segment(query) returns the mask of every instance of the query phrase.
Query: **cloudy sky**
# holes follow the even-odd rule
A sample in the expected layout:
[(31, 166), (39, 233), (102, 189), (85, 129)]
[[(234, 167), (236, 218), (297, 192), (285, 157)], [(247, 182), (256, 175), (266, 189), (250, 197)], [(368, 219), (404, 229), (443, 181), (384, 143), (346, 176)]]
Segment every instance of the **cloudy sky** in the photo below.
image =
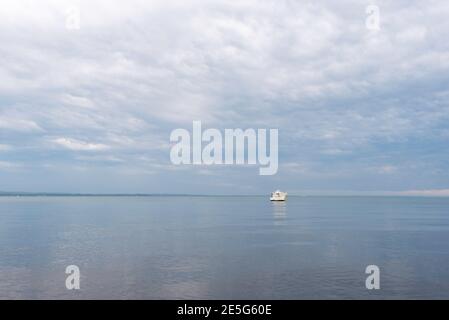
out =
[[(0, 12), (0, 191), (166, 193), (263, 194), (279, 188), (298, 194), (412, 192), (449, 194), (449, 3), (445, 1), (269, 1), (135, 1), (41, 1), (1, 0)], [(279, 128), (279, 170), (275, 176), (258, 176), (258, 166), (177, 166), (170, 163), (170, 132), (177, 128), (191, 129), (193, 120), (201, 120), (204, 128)], [(373, 30), (366, 26), (368, 4), (376, 4), (380, 11), (380, 30)]]

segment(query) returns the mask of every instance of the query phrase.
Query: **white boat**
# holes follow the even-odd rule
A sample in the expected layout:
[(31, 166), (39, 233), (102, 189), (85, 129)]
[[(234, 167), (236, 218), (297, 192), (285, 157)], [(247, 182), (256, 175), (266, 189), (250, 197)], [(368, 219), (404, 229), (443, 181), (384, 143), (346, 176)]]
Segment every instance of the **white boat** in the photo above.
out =
[(274, 191), (276, 192), (271, 193), (270, 200), (271, 201), (285, 201), (287, 197), (287, 193), (286, 192), (282, 192), (278, 190)]

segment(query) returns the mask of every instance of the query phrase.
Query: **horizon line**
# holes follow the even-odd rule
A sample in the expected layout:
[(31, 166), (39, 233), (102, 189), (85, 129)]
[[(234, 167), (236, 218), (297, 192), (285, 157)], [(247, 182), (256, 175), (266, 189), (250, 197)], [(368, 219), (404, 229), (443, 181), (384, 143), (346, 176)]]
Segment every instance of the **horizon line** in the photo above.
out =
[[(129, 197), (182, 196), (186, 196), (199, 197), (203, 196), (218, 197), (260, 197), (267, 196), (271, 193), (257, 194), (217, 194), (195, 193), (115, 193), (94, 193), (72, 192), (36, 192), (14, 191), (0, 191), (0, 196), (72, 196), (87, 197), (91, 196), (104, 197)], [(287, 195), (290, 197), (449, 197), (449, 192), (446, 190), (424, 190), (420, 191), (389, 191), (365, 192), (367, 193), (359, 192), (350, 193), (352, 192), (323, 192), (322, 194), (314, 192), (292, 193)]]

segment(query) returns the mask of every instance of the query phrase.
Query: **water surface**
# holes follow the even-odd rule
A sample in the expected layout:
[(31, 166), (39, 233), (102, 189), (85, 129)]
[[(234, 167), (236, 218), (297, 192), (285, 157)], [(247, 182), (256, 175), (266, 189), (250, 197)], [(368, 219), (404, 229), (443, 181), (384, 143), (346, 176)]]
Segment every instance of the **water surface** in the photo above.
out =
[[(290, 197), (286, 203), (272, 203), (265, 197), (203, 197), (173, 196), (123, 197), (0, 197), (0, 299), (257, 299), (343, 298), (348, 299), (449, 298), (449, 198), (380, 197)], [(65, 267), (74, 264), (81, 269), (81, 290), (68, 291), (65, 287)], [(381, 289), (374, 291), (365, 289), (365, 267), (372, 264), (379, 266), (381, 273)]]

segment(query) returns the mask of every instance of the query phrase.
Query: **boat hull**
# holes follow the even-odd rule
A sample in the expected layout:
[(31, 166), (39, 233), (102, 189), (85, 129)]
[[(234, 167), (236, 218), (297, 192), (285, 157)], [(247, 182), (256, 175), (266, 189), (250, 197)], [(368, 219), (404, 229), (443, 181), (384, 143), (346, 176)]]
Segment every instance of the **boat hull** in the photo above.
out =
[(274, 195), (270, 197), (270, 201), (286, 201), (287, 195), (285, 194), (281, 194), (283, 195)]

